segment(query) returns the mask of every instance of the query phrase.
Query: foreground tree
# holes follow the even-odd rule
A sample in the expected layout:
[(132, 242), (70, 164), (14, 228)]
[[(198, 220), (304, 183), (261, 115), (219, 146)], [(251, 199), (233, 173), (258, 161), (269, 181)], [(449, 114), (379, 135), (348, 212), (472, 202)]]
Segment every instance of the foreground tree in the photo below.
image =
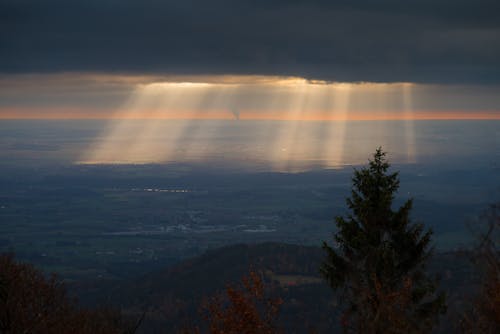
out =
[(48, 278), (42, 272), (31, 265), (16, 262), (11, 255), (0, 255), (0, 333), (71, 333), (75, 334), (86, 333), (104, 333), (108, 334), (129, 332), (125, 328), (119, 313), (111, 310), (85, 310), (77, 307), (76, 303), (67, 296), (64, 286), (59, 282), (55, 276)]
[(346, 309), (342, 318), (343, 327), (346, 332), (367, 333), (417, 333), (430, 331), (437, 322), (440, 314), (445, 312), (445, 294), (436, 294), (436, 282), (425, 275), (425, 264), (431, 253), (430, 247), (431, 231), (424, 231), (424, 225), (412, 223), (409, 216), (412, 206), (412, 200), (407, 200), (396, 212), (392, 209), (394, 198), (399, 186), (399, 173), (387, 173), (390, 166), (385, 157), (386, 153), (379, 148), (369, 162), (369, 166), (355, 171), (352, 180), (353, 186), (351, 196), (346, 202), (351, 212), (347, 217), (336, 217), (337, 231), (334, 235), (334, 246), (323, 243), (327, 256), (320, 269), (323, 276), (332, 288), (341, 292)]
[(463, 315), (461, 321), (461, 328), (463, 333), (498, 333), (500, 329), (500, 243), (500, 202), (490, 206), (488, 210), (481, 216), (478, 225), (481, 230), (479, 238), (479, 243), (473, 254), (473, 262), (482, 275), (482, 282), (479, 293), (473, 302)]
[[(242, 277), (241, 286), (227, 286), (224, 294), (217, 295), (207, 302), (203, 308), (204, 317), (207, 322), (208, 333), (213, 334), (276, 334), (281, 332), (275, 324), (282, 301), (280, 298), (272, 298), (266, 297), (264, 283), (262, 275), (254, 271), (250, 271), (249, 275)], [(184, 329), (179, 333), (186, 334), (200, 334), (199, 328), (193, 329)]]

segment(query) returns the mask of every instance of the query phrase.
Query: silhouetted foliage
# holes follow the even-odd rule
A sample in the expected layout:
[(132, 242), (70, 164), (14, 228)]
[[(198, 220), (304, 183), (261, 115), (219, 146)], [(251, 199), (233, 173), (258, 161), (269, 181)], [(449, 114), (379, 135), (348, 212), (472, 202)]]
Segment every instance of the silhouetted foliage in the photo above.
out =
[(70, 299), (67, 295), (64, 287), (54, 274), (48, 278), (39, 270), (29, 264), (18, 263), (14, 260), (12, 255), (0, 255), (0, 279), (2, 290), (0, 301), (0, 333), (71, 333), (75, 334), (84, 333), (124, 333), (123, 324), (119, 313), (112, 310), (86, 310), (78, 308), (74, 300)]
[[(208, 324), (208, 331), (212, 334), (269, 334), (280, 333), (275, 324), (282, 301), (280, 298), (268, 298), (265, 294), (264, 283), (261, 275), (252, 270), (248, 276), (242, 277), (241, 287), (229, 286), (226, 287), (225, 295), (217, 295), (207, 302), (203, 308), (204, 317)], [(193, 332), (199, 332), (198, 329)]]
[(1, 274), (0, 276), (0, 301), (1, 303), (5, 302), (5, 300), (7, 296), (6, 286), (4, 280), (3, 276)]
[(388, 173), (389, 166), (384, 153), (380, 147), (369, 162), (369, 166), (355, 171), (352, 180), (353, 186), (351, 196), (346, 202), (351, 212), (347, 217), (336, 217), (337, 231), (334, 235), (334, 246), (329, 246), (325, 241), (322, 246), (328, 255), (320, 270), (324, 278), (334, 290), (340, 290), (347, 306), (342, 318), (342, 324), (345, 332), (368, 333), (408, 333), (429, 332), (437, 322), (439, 315), (445, 311), (445, 294), (436, 295), (436, 282), (426, 276), (424, 269), (431, 252), (429, 244), (431, 239), (431, 231), (425, 231), (423, 225), (412, 223), (409, 216), (412, 206), (412, 199), (408, 200), (396, 211), (392, 210), (393, 201), (399, 186), (399, 173)]
[(480, 241), (474, 255), (473, 260), (476, 266), (482, 273), (482, 284), (480, 292), (469, 310), (462, 316), (461, 326), (463, 333), (498, 333), (500, 330), (500, 258), (499, 254), (500, 222), (500, 203), (491, 206), (482, 216), (479, 222), (483, 231), (480, 236)]

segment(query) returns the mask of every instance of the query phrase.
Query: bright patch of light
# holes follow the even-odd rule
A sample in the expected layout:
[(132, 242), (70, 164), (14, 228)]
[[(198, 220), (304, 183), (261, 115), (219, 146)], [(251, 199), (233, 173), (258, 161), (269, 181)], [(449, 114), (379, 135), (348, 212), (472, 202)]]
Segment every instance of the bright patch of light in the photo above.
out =
[[(127, 102), (115, 113), (114, 118), (108, 129), (81, 160), (87, 163), (158, 163), (174, 161), (201, 161), (221, 150), (221, 145), (234, 145), (225, 151), (224, 158), (236, 156), (269, 161), (278, 170), (297, 170), (305, 160), (327, 167), (343, 166), (346, 149), (352, 156), (353, 143), (346, 143), (347, 121), (366, 118), (381, 119), (390, 119), (394, 112), (403, 112), (405, 123), (407, 161), (414, 162), (416, 150), (412, 119), (412, 92), (414, 85), (407, 83), (342, 83), (306, 80), (301, 78), (250, 76), (222, 76), (218, 77), (191, 77), (163, 82), (139, 83)], [(245, 134), (245, 141), (254, 143), (254, 149), (250, 152), (241, 152), (242, 144), (236, 140), (231, 143), (221, 143), (218, 136), (219, 131), (230, 131), (233, 127), (236, 136)], [(244, 121), (259, 120), (260, 124), (247, 134)], [(313, 127), (306, 121), (318, 121)], [(381, 144), (374, 141), (373, 148)], [(384, 129), (375, 129), (383, 134)], [(274, 123), (268, 120), (282, 120)]]

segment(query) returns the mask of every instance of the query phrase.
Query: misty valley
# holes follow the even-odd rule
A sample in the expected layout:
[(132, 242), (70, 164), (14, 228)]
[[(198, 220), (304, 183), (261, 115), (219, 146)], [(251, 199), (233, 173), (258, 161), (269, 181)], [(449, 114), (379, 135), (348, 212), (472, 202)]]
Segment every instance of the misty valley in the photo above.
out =
[(500, 1), (293, 0), (275, 1), (0, 0), (0, 334), (282, 334), (286, 333), (405, 334), (498, 334), (500, 320)]
[[(289, 164), (290, 170), (277, 170), (267, 162), (249, 160), (243, 165), (229, 154), (232, 146), (252, 148), (233, 129), (233, 123), (219, 124), (218, 140), (224, 142), (225, 159), (183, 160), (160, 163), (125, 164), (102, 164), (74, 163), (103, 127), (102, 123), (62, 121), (54, 124), (32, 121), (16, 122), (0, 134), (3, 162), (0, 167), (0, 253), (15, 253), (16, 259), (33, 263), (47, 273), (55, 272), (63, 279), (71, 295), (77, 296), (82, 304), (91, 306), (109, 304), (124, 310), (130, 317), (140, 317), (142, 311), (148, 309), (142, 331), (149, 332), (178, 329), (180, 317), (195, 317), (201, 298), (224, 288), (224, 284), (236, 281), (253, 266), (265, 268), (266, 277), (277, 284), (276, 290), (291, 304), (284, 307), (281, 322), (296, 330), (298, 315), (302, 317), (301, 328), (305, 332), (312, 321), (321, 332), (337, 327), (327, 313), (308, 312), (321, 304), (326, 310), (332, 298), (320, 277), (318, 269), (323, 257), (319, 246), (335, 232), (334, 216), (347, 214), (345, 198), (350, 196), (353, 171), (365, 163), (353, 161), (327, 169), (315, 159), (310, 165)], [(458, 305), (464, 297), (459, 291), (473, 291), (478, 282), (470, 262), (463, 253), (476, 241), (474, 226), (479, 216), (498, 196), (498, 151), (478, 154), (477, 146), (494, 148), (495, 126), (480, 122), (464, 126), (461, 134), (453, 133), (446, 122), (416, 124), (429, 132), (416, 141), (422, 147), (414, 162), (406, 161), (406, 150), (393, 142), (398, 134), (376, 137), (393, 149), (394, 162), (391, 169), (400, 172), (401, 186), (394, 202), (399, 206), (408, 198), (414, 198), (411, 219), (433, 229), (433, 246), (436, 252), (429, 269), (443, 278), (452, 302)], [(452, 145), (455, 149), (452, 154), (441, 154)], [(476, 127), (483, 127), (483, 135), (477, 138)], [(195, 262), (205, 270), (196, 274)], [(186, 278), (187, 272), (198, 278)]]
[[(345, 211), (345, 199), (349, 194), (351, 168), (290, 174), (268, 172), (264, 173), (221, 172), (182, 165), (95, 166), (79, 165), (47, 169), (39, 168), (35, 177), (32, 168), (18, 168), (14, 171), (3, 171), (1, 181), (0, 213), (2, 234), (1, 245), (3, 251), (14, 251), (18, 257), (42, 265), (48, 270), (54, 270), (70, 277), (77, 276), (84, 278), (115, 278), (132, 274), (137, 266), (148, 268), (160, 267), (187, 257), (200, 254), (207, 249), (234, 243), (276, 241), (318, 246), (333, 230), (333, 217)], [(480, 183), (487, 185), (494, 174), (479, 170), (468, 174), (460, 171), (433, 171), (421, 166), (401, 166), (403, 188), (400, 194), (402, 199), (410, 196), (415, 199), (415, 219), (424, 222), (434, 230), (437, 249), (448, 250), (464, 246), (470, 239), (466, 226), (488, 203), (488, 194), (477, 188)], [(447, 189), (451, 176), (455, 186), (475, 201), (459, 202), (463, 193), (453, 194)], [(427, 193), (425, 189), (437, 188), (441, 184), (443, 194)]]

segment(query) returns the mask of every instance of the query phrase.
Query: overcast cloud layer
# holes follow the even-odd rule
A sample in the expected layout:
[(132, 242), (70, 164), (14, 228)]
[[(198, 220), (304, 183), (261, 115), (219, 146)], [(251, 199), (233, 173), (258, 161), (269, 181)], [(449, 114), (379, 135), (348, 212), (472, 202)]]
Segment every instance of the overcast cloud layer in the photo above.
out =
[(143, 73), (198, 74), (265, 74), (302, 76), (308, 78), (338, 81), (402, 81), (409, 82), (478, 84), (487, 83), (500, 83), (500, 0), (388, 0), (368, 1), (344, 0), (246, 1), (224, 0), (205, 1), (199, 0), (166, 1), (122, 0), (85, 0), (79, 1), (57, 0), (0, 0), (0, 73), (19, 73), (77, 71)]

